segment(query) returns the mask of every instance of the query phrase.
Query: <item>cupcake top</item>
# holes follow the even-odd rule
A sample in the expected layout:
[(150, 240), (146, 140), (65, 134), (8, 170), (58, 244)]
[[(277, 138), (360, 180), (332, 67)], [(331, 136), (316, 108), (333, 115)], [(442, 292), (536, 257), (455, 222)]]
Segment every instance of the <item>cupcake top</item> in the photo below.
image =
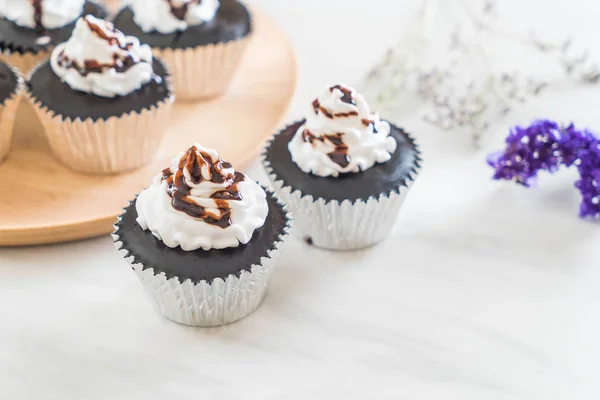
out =
[(305, 121), (297, 130), (288, 147), (292, 160), (304, 172), (323, 177), (337, 177), (341, 174), (365, 171), (377, 164), (389, 161), (397, 146), (397, 142), (390, 134), (390, 124), (371, 111), (364, 98), (353, 89), (345, 85), (336, 85), (327, 88), (313, 101)]
[(212, 21), (215, 17), (220, 6), (219, 0), (131, 0), (129, 5), (133, 11), (136, 24), (145, 32), (149, 32), (156, 31), (160, 33), (165, 34), (186, 30), (190, 26), (195, 26)]
[(156, 176), (151, 186), (141, 193), (136, 202), (137, 222), (145, 230), (149, 230), (168, 247), (174, 248), (180, 246), (184, 251), (232, 248), (249, 242), (255, 230), (263, 226), (269, 212), (265, 191), (241, 172), (236, 172), (231, 164), (223, 160), (216, 151), (197, 144), (173, 158), (171, 165)]
[(45, 51), (59, 43), (68, 40), (77, 20), (81, 16), (89, 14), (103, 18), (107, 15), (106, 9), (101, 5), (91, 0), (41, 0), (37, 1), (29, 0), (0, 0), (0, 49), (21, 54), (30, 52), (36, 54), (40, 51)]
[(22, 27), (39, 30), (56, 29), (66, 26), (74, 21), (82, 14), (85, 2), (85, 0), (32, 0), (28, 1), (18, 0), (0, 0), (0, 15), (9, 20)]
[(213, 44), (239, 40), (249, 35), (252, 29), (250, 12), (240, 0), (130, 0), (115, 16), (113, 20), (116, 27), (127, 34), (133, 35), (139, 38), (141, 42), (160, 49), (188, 49)]
[(125, 35), (121, 32), (115, 29), (112, 23), (88, 15), (78, 20), (69, 40), (56, 46), (50, 58), (51, 68), (58, 77), (74, 90), (90, 93), (104, 97), (124, 96), (136, 90), (153, 79), (152, 49), (148, 46), (140, 44), (137, 38)]

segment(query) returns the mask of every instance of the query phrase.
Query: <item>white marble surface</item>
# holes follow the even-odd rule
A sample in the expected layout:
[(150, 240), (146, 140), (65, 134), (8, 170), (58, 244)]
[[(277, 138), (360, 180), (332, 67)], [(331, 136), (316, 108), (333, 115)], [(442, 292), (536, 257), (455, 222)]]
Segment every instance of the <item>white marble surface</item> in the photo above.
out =
[[(417, 133), (425, 151), (426, 165), (389, 240), (374, 248), (354, 253), (333, 253), (314, 249), (294, 240), (281, 259), (263, 306), (248, 319), (220, 329), (195, 329), (171, 323), (154, 312), (135, 278), (113, 248), (109, 237), (56, 246), (0, 250), (0, 399), (88, 400), (219, 399), (492, 399), (598, 399), (600, 395), (600, 324), (598, 316), (600, 305), (600, 227), (577, 219), (578, 195), (571, 187), (574, 176), (571, 171), (543, 181), (541, 189), (527, 192), (511, 185), (493, 182), (483, 160), (485, 152), (501, 143), (508, 122), (526, 122), (535, 115), (571, 120), (600, 129), (598, 90), (558, 87), (513, 115), (493, 131), (493, 138), (483, 151), (473, 152), (464, 141), (452, 139), (421, 124), (416, 116), (406, 118), (406, 126)], [(298, 50), (301, 75), (298, 93), (290, 112), (294, 117), (324, 84), (339, 80), (354, 83), (401, 30), (416, 2), (407, 0), (306, 0), (300, 1), (254, 0), (284, 24)], [(569, 10), (561, 11), (562, 1), (505, 1), (523, 9), (521, 16), (560, 28), (575, 30), (589, 39), (597, 38), (600, 13), (596, 1), (571, 0)], [(263, 175), (256, 164), (249, 172), (262, 179)]]

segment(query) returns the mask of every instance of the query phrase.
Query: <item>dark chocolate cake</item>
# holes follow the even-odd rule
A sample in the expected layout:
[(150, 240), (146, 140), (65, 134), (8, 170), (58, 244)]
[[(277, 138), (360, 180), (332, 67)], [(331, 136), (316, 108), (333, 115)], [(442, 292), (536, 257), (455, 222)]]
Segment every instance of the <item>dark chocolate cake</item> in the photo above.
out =
[(19, 78), (16, 74), (6, 63), (0, 62), (0, 105), (3, 105), (7, 99), (11, 97), (15, 92), (18, 86)]
[(134, 201), (127, 207), (116, 225), (115, 235), (119, 236), (117, 240), (133, 259), (133, 263), (140, 263), (144, 269), (153, 268), (155, 275), (163, 273), (169, 278), (178, 278), (180, 282), (189, 279), (195, 283), (202, 281), (209, 283), (218, 278), (226, 278), (230, 275), (238, 276), (242, 271), (247, 270), (253, 265), (261, 265), (261, 258), (268, 256), (269, 251), (273, 250), (288, 226), (289, 220), (281, 204), (277, 202), (271, 193), (267, 191), (267, 200), (269, 207), (269, 213), (263, 226), (255, 231), (249, 243), (234, 248), (188, 251), (184, 251), (180, 247), (174, 248), (168, 247), (149, 230), (143, 230), (136, 221), (137, 213)]
[(270, 167), (276, 175), (276, 181), (283, 181), (283, 187), (290, 187), (294, 190), (299, 190), (305, 195), (312, 195), (315, 199), (321, 198), (327, 201), (336, 201), (340, 202), (347, 200), (354, 202), (360, 200), (365, 201), (371, 197), (378, 198), (381, 194), (398, 193), (399, 188), (406, 185), (416, 177), (421, 160), (419, 151), (412, 137), (402, 129), (390, 123), (391, 129), (390, 136), (396, 140), (397, 148), (390, 160), (382, 164), (377, 164), (367, 170), (356, 173), (346, 173), (336, 177), (323, 177), (303, 172), (294, 162), (288, 149), (288, 144), (305, 121), (301, 120), (288, 126), (275, 136), (265, 150), (264, 158), (268, 172)]
[(55, 113), (67, 118), (74, 119), (79, 118), (83, 120), (89, 118), (93, 120), (106, 119), (132, 112), (140, 112), (144, 109), (148, 109), (173, 95), (168, 84), (169, 75), (163, 62), (155, 58), (153, 64), (155, 78), (145, 84), (139, 89), (125, 96), (120, 96), (109, 98), (74, 90), (57, 76), (52, 69), (50, 63), (46, 61), (33, 72), (27, 84), (35, 101), (46, 107)]

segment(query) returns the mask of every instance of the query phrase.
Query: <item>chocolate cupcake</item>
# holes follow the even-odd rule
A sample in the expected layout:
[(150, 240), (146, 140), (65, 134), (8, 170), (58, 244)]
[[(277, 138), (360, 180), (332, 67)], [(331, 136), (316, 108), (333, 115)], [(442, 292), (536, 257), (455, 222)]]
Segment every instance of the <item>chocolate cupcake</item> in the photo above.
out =
[(161, 314), (175, 322), (196, 326), (215, 326), (233, 322), (246, 316), (258, 307), (265, 293), (267, 283), (274, 261), (287, 234), (290, 221), (282, 205), (271, 195), (245, 175), (235, 171), (231, 164), (221, 159), (216, 151), (197, 144), (173, 159), (172, 165), (158, 174), (150, 187), (145, 190), (126, 208), (115, 226), (114, 238), (117, 248), (122, 251)]
[(380, 119), (378, 115), (371, 112), (363, 97), (347, 86), (338, 85), (327, 88), (313, 103), (306, 118), (284, 128), (269, 141), (263, 155), (263, 162), (274, 188), (274, 192), (289, 208), (295, 221), (295, 232), (308, 243), (325, 249), (348, 250), (368, 247), (387, 237), (393, 226), (400, 209), (420, 169), (420, 153), (413, 138), (401, 128)]
[(147, 163), (157, 151), (169, 119), (174, 99), (168, 71), (162, 61), (153, 57), (150, 46), (143, 45), (134, 37), (126, 36), (114, 28), (111, 23), (89, 15), (78, 20), (70, 40), (55, 47), (49, 61), (41, 62), (29, 75), (27, 85), (29, 90), (28, 94), (45, 127), (45, 132), (53, 153), (63, 164), (80, 171), (94, 173), (116, 173), (140, 167)]
[(0, 164), (9, 152), (13, 134), (13, 130), (16, 111), (23, 92), (23, 80), (20, 73), (16, 68), (0, 62)]
[(166, 60), (173, 73), (175, 80), (175, 89), (179, 99), (199, 99), (221, 94), (226, 90), (238, 67), (252, 31), (250, 13), (242, 3), (235, 0), (137, 0), (132, 0), (114, 18), (115, 26), (124, 32), (138, 37), (142, 42), (151, 45), (155, 53)]
[(24, 75), (38, 63), (48, 58), (54, 46), (67, 40), (73, 31), (77, 19), (88, 14), (101, 18), (106, 17), (107, 13), (105, 8), (95, 2), (83, 0), (32, 0), (28, 1), (0, 1), (0, 59), (19, 68)]

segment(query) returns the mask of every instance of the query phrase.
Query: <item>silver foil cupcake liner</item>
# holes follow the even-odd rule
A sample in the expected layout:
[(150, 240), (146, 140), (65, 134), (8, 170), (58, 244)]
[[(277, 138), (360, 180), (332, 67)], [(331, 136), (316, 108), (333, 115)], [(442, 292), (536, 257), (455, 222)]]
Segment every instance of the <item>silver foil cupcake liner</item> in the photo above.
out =
[(315, 199), (309, 195), (303, 195), (299, 190), (293, 191), (292, 187), (283, 187), (281, 181), (277, 181), (275, 175), (270, 175), (275, 195), (287, 204), (296, 222), (295, 235), (308, 243), (317, 247), (334, 250), (354, 250), (372, 246), (386, 238), (393, 228), (402, 205), (412, 185), (402, 187), (400, 193), (393, 193), (386, 195), (381, 195), (377, 198), (371, 197), (366, 201), (360, 200), (353, 203), (348, 199), (342, 202), (334, 201), (327, 201), (321, 198)]
[[(286, 204), (294, 219), (295, 223), (294, 235), (308, 243), (317, 247), (332, 250), (355, 250), (372, 246), (386, 238), (390, 233), (395, 224), (401, 208), (420, 170), (420, 152), (418, 147), (415, 143), (415, 148), (418, 158), (404, 185), (400, 185), (388, 193), (383, 193), (378, 196), (372, 196), (365, 200), (348, 199), (340, 202), (336, 200), (329, 200), (314, 197), (288, 185), (278, 177), (268, 161), (265, 150), (262, 157), (263, 165), (266, 171), (276, 197)], [(271, 140), (266, 145), (265, 149), (270, 148)]]
[(113, 235), (115, 245), (135, 272), (148, 296), (150, 297), (158, 312), (168, 319), (181, 324), (199, 327), (211, 327), (229, 324), (244, 318), (256, 310), (261, 303), (267, 291), (267, 285), (277, 259), (283, 248), (292, 226), (292, 219), (286, 211), (287, 223), (273, 249), (267, 252), (267, 256), (262, 258), (260, 263), (243, 269), (238, 276), (231, 274), (225, 278), (217, 278), (209, 282), (203, 280), (197, 283), (188, 279), (182, 282), (176, 277), (168, 279), (164, 273), (156, 273), (153, 268), (146, 268), (143, 264), (134, 262), (134, 256), (125, 248), (120, 240), (116, 226)]

